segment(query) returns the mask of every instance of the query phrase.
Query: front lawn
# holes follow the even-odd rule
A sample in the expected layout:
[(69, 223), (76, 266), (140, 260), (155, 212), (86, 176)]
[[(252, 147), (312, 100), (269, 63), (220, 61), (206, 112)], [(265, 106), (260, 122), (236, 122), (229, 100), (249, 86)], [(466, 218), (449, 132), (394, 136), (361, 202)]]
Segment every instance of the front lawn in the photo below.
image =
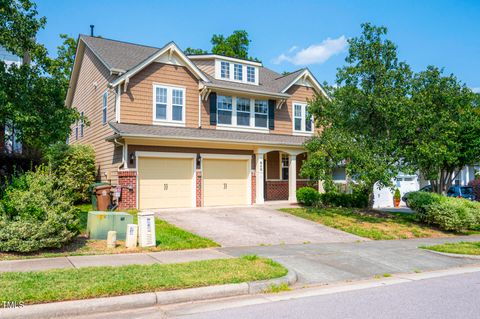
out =
[(105, 297), (165, 290), (171, 290), (196, 287), (262, 280), (280, 277), (286, 275), (287, 270), (279, 264), (268, 259), (259, 258), (254, 255), (241, 258), (231, 259), (222, 259), (173, 264), (133, 265), (117, 267), (92, 267), (76, 269), (61, 269), (38, 272), (13, 272), (0, 274), (0, 300), (12, 300), (21, 301), (28, 304)]
[(410, 214), (396, 213), (386, 213), (378, 211), (370, 211), (352, 208), (339, 208), (295, 208), (281, 209), (281, 211), (325, 225), (334, 228), (363, 237), (376, 240), (386, 240), (416, 238), (433, 237), (440, 237), (451, 236), (451, 233), (445, 232), (424, 224), (415, 221), (415, 216)]
[(480, 242), (459, 242), (457, 243), (448, 243), (430, 246), (422, 246), (419, 248), (430, 250), (447, 253), (457, 254), (476, 255), (480, 255)]
[[(163, 220), (156, 218), (156, 247), (144, 248), (126, 249), (123, 241), (117, 241), (117, 248), (107, 249), (105, 240), (90, 240), (85, 236), (88, 212), (92, 210), (91, 204), (82, 204), (77, 206), (80, 210), (80, 228), (81, 234), (71, 243), (62, 248), (45, 250), (30, 254), (4, 253), (0, 253), (0, 260), (6, 260), (32, 258), (53, 257), (80, 255), (113, 254), (118, 253), (127, 253), (147, 251), (159, 251), (174, 250), (195, 249), (213, 247), (218, 247), (219, 245), (210, 239), (204, 238), (179, 228)], [(134, 223), (137, 223), (136, 210), (128, 210), (126, 211), (134, 216)]]

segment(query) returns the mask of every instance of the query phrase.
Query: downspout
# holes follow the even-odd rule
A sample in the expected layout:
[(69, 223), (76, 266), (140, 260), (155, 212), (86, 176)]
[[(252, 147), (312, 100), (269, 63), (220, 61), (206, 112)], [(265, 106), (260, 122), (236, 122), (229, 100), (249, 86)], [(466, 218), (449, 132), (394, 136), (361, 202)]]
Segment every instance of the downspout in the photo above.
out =
[(122, 147), (122, 163), (117, 167), (120, 168), (127, 168), (126, 155), (125, 157), (126, 149), (126, 145), (127, 144), (118, 142), (117, 138), (116, 138), (112, 141), (117, 145), (118, 145)]

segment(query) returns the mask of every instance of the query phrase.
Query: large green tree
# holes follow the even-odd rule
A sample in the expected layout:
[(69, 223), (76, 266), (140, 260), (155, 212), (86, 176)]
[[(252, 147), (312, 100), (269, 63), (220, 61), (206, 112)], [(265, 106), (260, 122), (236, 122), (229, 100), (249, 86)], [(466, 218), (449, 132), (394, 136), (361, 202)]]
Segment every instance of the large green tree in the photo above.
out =
[[(227, 37), (223, 35), (219, 34), (214, 34), (211, 39), (212, 48), (211, 53), (216, 54), (232, 57), (243, 59), (257, 60), (258, 59), (249, 56), (249, 46), (251, 41), (246, 30), (235, 30), (232, 34)], [(188, 47), (185, 51), (186, 55), (199, 54), (207, 54), (208, 52), (202, 49), (196, 49)]]
[(332, 171), (339, 166), (344, 166), (347, 174), (354, 182), (353, 186), (369, 194), (370, 205), (373, 205), (373, 187), (376, 182), (380, 186), (391, 186), (391, 182), (400, 170), (409, 170), (408, 165), (402, 159), (401, 146), (408, 142), (404, 132), (409, 126), (409, 97), (412, 72), (407, 64), (398, 60), (396, 44), (385, 38), (388, 29), (365, 23), (362, 27), (362, 35), (348, 40), (349, 48), (346, 64), (338, 70), (336, 80), (337, 88), (330, 88), (330, 98), (319, 95), (309, 104), (309, 112), (313, 115), (317, 125), (323, 128), (321, 134), (313, 138), (306, 146), (310, 156), (303, 168), (303, 174), (324, 181), (327, 188), (332, 186)]
[(415, 132), (406, 148), (406, 154), (405, 158), (418, 168), (423, 177), (429, 181), (437, 193), (445, 193), (464, 166), (480, 161), (480, 106), (478, 102), (478, 96), (452, 75), (443, 76), (443, 70), (430, 65), (426, 70), (417, 74), (412, 83), (412, 102), (410, 108), (413, 115), (411, 126), (415, 127)]
[(75, 41), (63, 35), (64, 43), (59, 49), (58, 57), (54, 59), (48, 57), (46, 48), (35, 41), (35, 36), (38, 30), (44, 27), (46, 19), (42, 17), (38, 17), (35, 4), (27, 0), (3, 0), (0, 9), (0, 45), (4, 47), (11, 52), (24, 57), (24, 63), (19, 66), (15, 64), (9, 65), (0, 61), (0, 127), (10, 125), (14, 127), (16, 136), (29, 150), (41, 150), (58, 141), (65, 141), (69, 133), (71, 124), (78, 119), (78, 114), (74, 109), (66, 107), (64, 103), (74, 52)]

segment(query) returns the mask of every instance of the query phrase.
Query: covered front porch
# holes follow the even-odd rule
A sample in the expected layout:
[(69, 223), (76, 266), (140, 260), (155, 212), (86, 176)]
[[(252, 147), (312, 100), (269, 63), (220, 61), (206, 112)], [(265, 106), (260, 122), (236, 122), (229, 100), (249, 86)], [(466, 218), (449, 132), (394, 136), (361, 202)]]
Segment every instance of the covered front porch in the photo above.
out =
[(261, 204), (267, 201), (287, 200), (292, 203), (296, 203), (296, 190), (301, 187), (308, 186), (318, 187), (316, 182), (305, 179), (300, 176), (301, 167), (307, 158), (307, 153), (302, 149), (258, 149), (255, 153), (255, 181), (256, 203)]

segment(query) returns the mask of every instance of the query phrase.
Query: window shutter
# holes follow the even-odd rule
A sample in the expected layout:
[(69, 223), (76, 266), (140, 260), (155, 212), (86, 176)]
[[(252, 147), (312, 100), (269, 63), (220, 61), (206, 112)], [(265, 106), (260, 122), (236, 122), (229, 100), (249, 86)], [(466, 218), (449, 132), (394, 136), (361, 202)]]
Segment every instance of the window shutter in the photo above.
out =
[(210, 102), (210, 125), (216, 125), (217, 121), (217, 94), (213, 92), (209, 94)]
[(268, 100), (268, 110), (269, 128), (270, 130), (274, 130), (274, 118), (275, 104), (275, 100)]

